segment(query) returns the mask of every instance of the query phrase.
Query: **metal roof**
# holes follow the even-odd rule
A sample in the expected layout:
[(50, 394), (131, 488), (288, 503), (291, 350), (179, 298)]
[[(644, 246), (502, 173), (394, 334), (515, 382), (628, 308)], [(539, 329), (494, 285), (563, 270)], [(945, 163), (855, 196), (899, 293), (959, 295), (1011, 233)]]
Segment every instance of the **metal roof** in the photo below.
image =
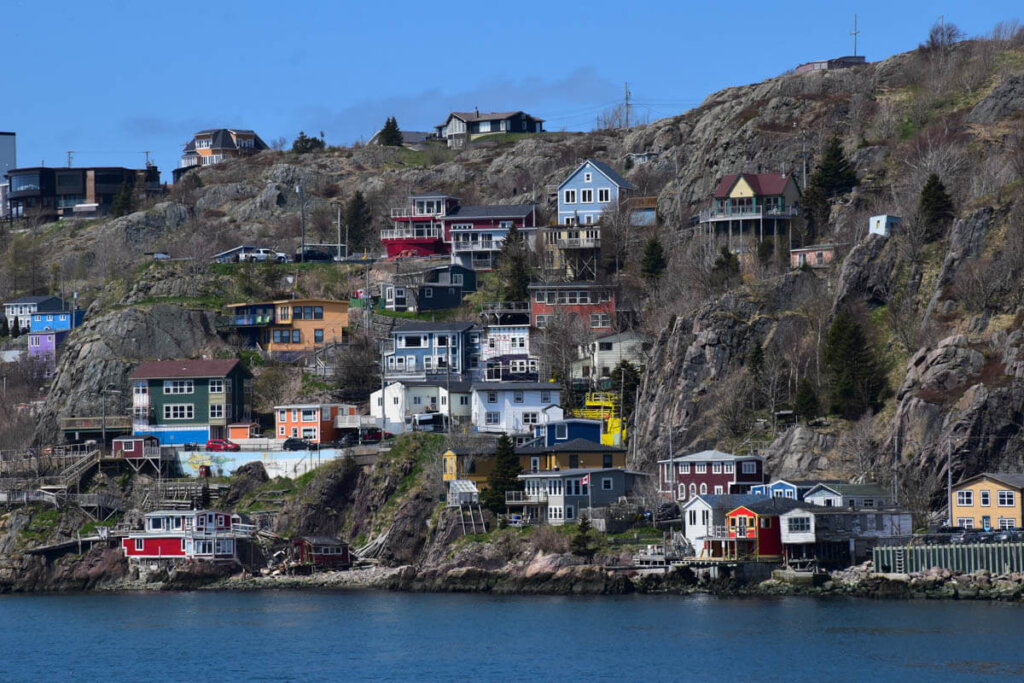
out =
[(954, 486), (960, 487), (981, 478), (986, 477), (1008, 485), (1018, 489), (1024, 489), (1024, 473), (997, 473), (985, 472), (962, 480)]
[(517, 454), (521, 454), (525, 455), (555, 452), (577, 452), (610, 453), (620, 453), (625, 452), (625, 449), (618, 447), (606, 445), (586, 439), (577, 438), (563, 442), (557, 442), (550, 446), (525, 446), (515, 449)]
[(766, 500), (767, 496), (751, 494), (722, 494), (706, 495), (699, 495), (688, 502), (682, 507), (687, 508), (699, 500), (712, 508), (730, 510), (740, 506), (748, 506)]
[(439, 322), (413, 321), (396, 326), (391, 332), (396, 333), (419, 332), (463, 332), (473, 327), (474, 323), (465, 321)]
[(531, 213), (535, 208), (535, 204), (513, 204), (509, 205), (481, 205), (461, 206), (454, 209), (445, 216), (445, 220), (458, 219), (470, 219), (522, 217)]
[(455, 493), (480, 493), (475, 483), (469, 480), (451, 480), (449, 483), (449, 491)]
[(743, 460), (763, 460), (762, 456), (750, 455), (743, 456), (725, 453), (715, 450), (706, 450), (696, 453), (682, 456), (678, 456), (670, 459), (659, 460), (658, 463), (699, 462), (712, 462), (716, 461), (725, 462), (733, 462)]
[(562, 182), (559, 186), (560, 188), (571, 179), (589, 163), (612, 182), (622, 188), (632, 190), (637, 189), (632, 184), (612, 168), (607, 163), (590, 159), (586, 159), (571, 173)]
[(225, 377), (238, 365), (248, 372), (238, 359), (218, 360), (180, 360), (148, 361), (141, 363), (131, 375), (131, 379), (155, 379)]
[(521, 479), (528, 478), (555, 478), (559, 477), (616, 472), (620, 472), (637, 476), (649, 476), (647, 473), (635, 471), (622, 467), (617, 467), (613, 468), (582, 468), (559, 470), (551, 470), (533, 473), (524, 473), (517, 476)]

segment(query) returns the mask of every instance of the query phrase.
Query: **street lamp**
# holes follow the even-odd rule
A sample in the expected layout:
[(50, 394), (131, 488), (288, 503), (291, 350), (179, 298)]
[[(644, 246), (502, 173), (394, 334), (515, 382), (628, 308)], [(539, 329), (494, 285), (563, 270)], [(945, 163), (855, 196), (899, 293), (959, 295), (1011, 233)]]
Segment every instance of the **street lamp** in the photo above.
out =
[(108, 394), (111, 393), (120, 395), (123, 392), (112, 388), (112, 385), (108, 384), (105, 388), (101, 390), (102, 400), (101, 442), (101, 447), (105, 452), (106, 448), (106, 399)]

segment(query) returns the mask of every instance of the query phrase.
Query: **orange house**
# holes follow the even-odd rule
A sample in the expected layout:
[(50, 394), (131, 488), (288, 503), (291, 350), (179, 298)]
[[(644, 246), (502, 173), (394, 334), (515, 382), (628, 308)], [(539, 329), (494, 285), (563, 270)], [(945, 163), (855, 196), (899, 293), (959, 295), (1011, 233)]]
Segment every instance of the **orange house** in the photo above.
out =
[(240, 334), (282, 360), (290, 360), (302, 354), (333, 343), (341, 343), (349, 322), (349, 301), (307, 298), (303, 299), (289, 299), (265, 302), (233, 304), (229, 305), (229, 324)]
[(276, 437), (280, 440), (294, 437), (304, 439), (313, 443), (325, 443), (333, 441), (337, 438), (339, 428), (344, 428), (356, 419), (356, 407), (348, 404), (294, 404), (275, 407)]
[(801, 506), (801, 501), (781, 498), (772, 498), (767, 500), (738, 507), (726, 514), (725, 555), (730, 558), (764, 561), (777, 560), (783, 556), (783, 548), (781, 537), (780, 514)]
[(233, 423), (228, 425), (228, 439), (232, 441), (239, 440), (255, 439), (260, 437), (260, 431), (258, 423)]

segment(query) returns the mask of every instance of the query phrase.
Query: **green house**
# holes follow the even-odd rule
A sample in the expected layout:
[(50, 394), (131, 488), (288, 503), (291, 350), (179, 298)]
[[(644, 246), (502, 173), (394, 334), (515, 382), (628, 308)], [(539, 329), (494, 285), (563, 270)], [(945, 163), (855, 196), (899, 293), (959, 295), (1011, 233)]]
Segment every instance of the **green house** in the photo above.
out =
[(133, 399), (133, 435), (154, 435), (163, 444), (203, 443), (212, 438), (226, 438), (229, 423), (250, 421), (251, 415), (252, 393), (252, 375), (238, 359), (226, 360), (176, 360), (143, 362), (131, 376)]

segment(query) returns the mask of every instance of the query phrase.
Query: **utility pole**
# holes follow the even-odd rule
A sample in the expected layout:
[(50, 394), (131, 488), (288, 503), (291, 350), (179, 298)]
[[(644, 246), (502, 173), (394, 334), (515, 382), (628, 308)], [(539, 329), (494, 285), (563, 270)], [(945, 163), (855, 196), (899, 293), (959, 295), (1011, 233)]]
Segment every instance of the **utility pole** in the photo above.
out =
[(625, 127), (628, 131), (629, 127), (629, 100), (631, 94), (628, 87), (628, 81), (625, 84)]
[(74, 152), (69, 150), (70, 151), (65, 152), (67, 153), (67, 164), (68, 168), (72, 168), (72, 156)]
[(858, 15), (854, 14), (854, 24), (853, 31), (851, 34), (853, 37), (853, 56), (857, 56), (857, 36), (859, 35), (859, 31), (857, 29), (857, 16)]
[(146, 150), (142, 152), (145, 156), (145, 166), (148, 168), (150, 165), (150, 159), (149, 154), (150, 156), (151, 152), (152, 151)]
[[(337, 205), (337, 221), (338, 243), (337, 257), (340, 259), (341, 257), (341, 229), (342, 207), (340, 201)], [(348, 257), (347, 250), (348, 252), (347, 243), (347, 235), (346, 237), (346, 252), (345, 256)]]
[(952, 527), (953, 525), (953, 515), (952, 484), (951, 461), (951, 437), (947, 434), (947, 495), (948, 515), (947, 526)]
[(305, 262), (306, 235), (305, 224), (304, 198), (302, 184), (297, 184), (296, 189), (300, 203), (301, 225), (301, 234), (300, 261)]

